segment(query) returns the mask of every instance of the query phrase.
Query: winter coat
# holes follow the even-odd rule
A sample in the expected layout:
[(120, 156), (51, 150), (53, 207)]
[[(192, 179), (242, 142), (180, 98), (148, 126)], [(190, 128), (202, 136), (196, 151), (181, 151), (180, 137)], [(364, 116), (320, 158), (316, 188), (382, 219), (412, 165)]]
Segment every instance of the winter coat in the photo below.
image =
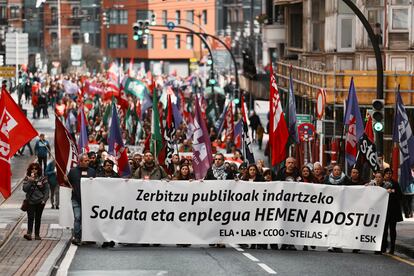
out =
[(150, 167), (148, 167), (145, 163), (135, 171), (133, 175), (133, 178), (137, 179), (141, 179), (160, 180), (166, 178), (167, 178), (167, 174), (161, 166), (154, 164), (154, 166)]
[(92, 178), (96, 177), (96, 173), (94, 169), (88, 167), (88, 168), (75, 167), (70, 170), (67, 176), (69, 181), (73, 188), (72, 191), (72, 200), (76, 200), (80, 205), (81, 203), (81, 187), (80, 189), (81, 178)]
[(45, 202), (48, 200), (49, 196), (49, 186), (47, 180), (47, 178), (43, 176), (37, 178), (33, 181), (29, 181), (28, 176), (26, 176), (23, 181), (23, 190), (26, 194), (26, 198), (31, 205), (40, 204), (42, 201)]
[(391, 184), (391, 189), (395, 189), (395, 192), (391, 193), (389, 193), (389, 197), (387, 213), (387, 218), (389, 221), (393, 221), (398, 222), (403, 221), (402, 213), (401, 208), (402, 193), (399, 184), (393, 181), (388, 181), (390, 182), (386, 182)]

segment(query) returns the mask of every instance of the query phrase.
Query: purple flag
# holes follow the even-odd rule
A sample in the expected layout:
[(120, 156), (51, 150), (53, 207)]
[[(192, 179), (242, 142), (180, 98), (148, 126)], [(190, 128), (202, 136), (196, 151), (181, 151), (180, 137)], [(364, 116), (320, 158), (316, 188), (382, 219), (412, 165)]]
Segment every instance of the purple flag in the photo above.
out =
[(398, 143), (400, 151), (400, 167), (401, 171), (399, 184), (400, 182), (401, 190), (405, 193), (413, 193), (413, 185), (409, 185), (413, 182), (413, 178), (411, 172), (411, 167), (414, 166), (414, 138), (407, 114), (400, 93), (399, 88), (396, 95), (396, 103), (394, 123), (393, 138), (394, 142)]
[(289, 139), (291, 142), (291, 144), (296, 143), (294, 144), (299, 144), (299, 139), (297, 126), (297, 122), (296, 117), (297, 117), (296, 108), (295, 97), (293, 89), (293, 84), (292, 73), (290, 72), (289, 88), (288, 101), (288, 116), (287, 120), (289, 135)]
[(129, 166), (127, 152), (123, 143), (119, 121), (115, 105), (116, 104), (112, 103), (112, 116), (108, 140), (108, 150), (109, 154), (115, 156), (117, 162), (118, 168), (118, 174), (123, 177), (131, 175), (131, 171)]
[(195, 177), (197, 179), (203, 179), (213, 161), (210, 139), (204, 120), (203, 121), (198, 98), (196, 95), (195, 102), (194, 130), (193, 137), (193, 165)]
[(345, 146), (345, 155), (347, 163), (351, 166), (355, 164), (356, 160), (356, 156), (358, 151), (358, 142), (364, 132), (364, 129), (361, 114), (359, 107), (355, 88), (353, 78), (351, 80), (347, 102), (348, 103), (347, 107), (344, 121), (347, 126), (348, 124), (348, 129), (346, 133)]
[(83, 104), (80, 108), (81, 125), (80, 130), (80, 134), (78, 144), (78, 149), (79, 153), (85, 153), (89, 152), (88, 141), (88, 135), (86, 125), (86, 118), (84, 113), (84, 109)]

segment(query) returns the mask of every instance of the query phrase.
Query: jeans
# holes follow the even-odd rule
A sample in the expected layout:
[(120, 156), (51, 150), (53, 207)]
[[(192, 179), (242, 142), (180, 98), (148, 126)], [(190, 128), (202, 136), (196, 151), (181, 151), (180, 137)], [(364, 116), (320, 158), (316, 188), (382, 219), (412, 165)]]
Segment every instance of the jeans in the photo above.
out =
[(52, 206), (59, 207), (59, 185), (51, 185), (50, 188), (50, 197)]
[(47, 156), (43, 157), (44, 156), (37, 156), (38, 158), (38, 163), (39, 163), (42, 170), (43, 175), (45, 175), (46, 168), (47, 164), (47, 158), (48, 160)]
[(81, 232), (82, 228), (81, 223), (81, 207), (80, 203), (75, 200), (72, 199), (72, 205), (74, 216), (74, 238), (80, 240), (81, 240)]
[(27, 233), (30, 234), (33, 232), (33, 222), (35, 225), (35, 236), (39, 236), (40, 232), (41, 219), (43, 210), (45, 205), (40, 203), (38, 204), (29, 204), (28, 211), (27, 209), (28, 221), (28, 228)]

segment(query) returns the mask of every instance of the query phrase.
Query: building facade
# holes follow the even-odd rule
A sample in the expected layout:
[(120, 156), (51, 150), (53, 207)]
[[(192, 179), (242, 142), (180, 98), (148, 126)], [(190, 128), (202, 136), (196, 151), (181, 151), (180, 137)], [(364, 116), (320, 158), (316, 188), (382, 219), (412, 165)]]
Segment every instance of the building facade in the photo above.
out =
[[(133, 58), (133, 63), (140, 67), (145, 66), (146, 70), (151, 69), (155, 74), (176, 72), (180, 75), (188, 75), (190, 59), (194, 58), (200, 60), (208, 53), (205, 47), (197, 36), (186, 32), (178, 28), (174, 28), (172, 33), (165, 26), (170, 22), (190, 28), (197, 32), (206, 32), (215, 35), (216, 25), (216, 2), (211, 0), (197, 0), (193, 1), (183, 0), (173, 2), (160, 0), (148, 1), (120, 1), (104, 0), (101, 6), (107, 17), (103, 23), (108, 23), (101, 33), (102, 49), (105, 55), (117, 60), (126, 66)], [(132, 26), (139, 20), (154, 20), (155, 24), (150, 27), (150, 32), (144, 39), (134, 40)]]
[[(342, 0), (266, 0), (264, 7), (266, 18), (263, 27), (263, 66), (273, 62), (281, 91), (286, 91), (290, 74), (292, 75), (299, 113), (313, 113), (317, 93), (320, 88), (326, 89), (327, 98), (326, 118), (332, 120), (334, 124), (326, 124), (326, 134), (332, 138), (341, 138), (344, 102), (347, 96), (351, 77), (354, 78), (359, 104), (363, 113), (372, 109), (372, 102), (376, 97), (376, 62), (372, 45), (360, 20)], [(390, 159), (393, 112), (396, 85), (400, 84), (404, 103), (408, 106), (409, 116), (413, 124), (414, 112), (411, 108), (414, 104), (413, 72), (414, 68), (414, 23), (413, 19), (414, 3), (409, 0), (355, 0), (354, 2), (369, 21), (380, 44), (384, 69), (385, 126), (384, 131), (386, 161)]]

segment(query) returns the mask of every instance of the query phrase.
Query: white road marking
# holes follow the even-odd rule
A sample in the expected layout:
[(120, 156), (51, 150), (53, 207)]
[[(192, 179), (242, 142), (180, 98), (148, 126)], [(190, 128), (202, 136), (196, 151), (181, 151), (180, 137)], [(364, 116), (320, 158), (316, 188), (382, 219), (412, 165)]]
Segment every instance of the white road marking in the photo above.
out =
[(73, 259), (78, 248), (78, 246), (71, 244), (65, 256), (65, 257), (61, 263), (61, 264), (56, 274), (58, 276), (66, 276), (68, 273), (68, 271)]
[[(275, 271), (267, 265), (263, 263), (257, 263), (260, 267), (268, 273), (271, 274), (277, 274), (277, 272)], [(254, 262), (258, 262), (261, 261), (249, 253), (241, 253), (249, 259)], [(238, 246), (239, 245), (232, 244), (228, 244), (236, 250), (240, 252), (241, 251), (245, 251)]]
[(265, 264), (263, 263), (258, 263), (259, 266), (263, 269), (270, 274), (276, 274), (278, 273), (271, 268)]
[(7, 227), (8, 223), (0, 223), (0, 228), (4, 229), (5, 228)]
[(240, 252), (244, 252), (244, 249), (240, 248), (238, 245), (232, 244), (228, 244), (235, 249), (235, 250)]
[(253, 256), (249, 253), (242, 253), (242, 254), (252, 261), (256, 262), (260, 261), (258, 259)]

